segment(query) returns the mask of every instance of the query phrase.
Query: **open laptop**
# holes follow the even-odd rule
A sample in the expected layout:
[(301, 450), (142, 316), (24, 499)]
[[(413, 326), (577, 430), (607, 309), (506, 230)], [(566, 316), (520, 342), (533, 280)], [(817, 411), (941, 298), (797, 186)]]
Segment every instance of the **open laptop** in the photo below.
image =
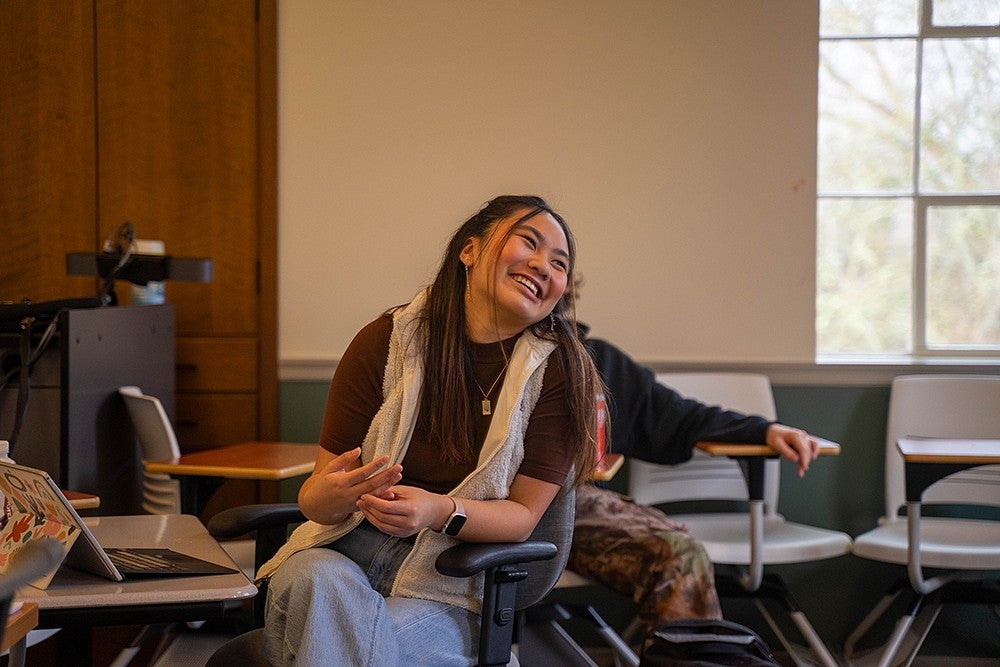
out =
[[(153, 576), (223, 574), (235, 574), (238, 570), (168, 549), (120, 548), (103, 548), (76, 511), (45, 471), (0, 461), (0, 488), (9, 501), (11, 515), (0, 533), (0, 574), (4, 570), (10, 554), (21, 545), (31, 540), (47, 537), (60, 541), (64, 548), (64, 562), (73, 567), (115, 581), (138, 576)], [(44, 589), (51, 580), (54, 572), (32, 584)]]

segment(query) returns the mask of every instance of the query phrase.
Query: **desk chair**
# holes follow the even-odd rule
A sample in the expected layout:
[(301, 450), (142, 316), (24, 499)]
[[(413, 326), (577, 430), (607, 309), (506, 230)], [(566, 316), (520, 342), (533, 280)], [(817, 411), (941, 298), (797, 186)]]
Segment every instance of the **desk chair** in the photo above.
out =
[[(175, 434), (161, 402), (155, 397), (143, 394), (138, 386), (123, 386), (117, 390), (124, 402), (141, 448), (143, 461), (155, 461), (179, 458), (181, 453)], [(149, 514), (165, 514), (180, 513), (180, 497), (179, 482), (167, 475), (143, 473), (143, 486), (142, 509)]]
[[(126, 407), (141, 449), (143, 461), (158, 461), (179, 458), (181, 454), (174, 430), (164, 409), (158, 398), (145, 394), (137, 386), (124, 386), (117, 389)], [(149, 514), (178, 514), (181, 510), (179, 482), (168, 475), (143, 472), (142, 509)], [(172, 623), (165, 626), (146, 626), (120, 654), (114, 663), (115, 667), (121, 667), (127, 664), (140, 649), (145, 641), (156, 634), (162, 634), (160, 645), (154, 653), (158, 656), (175, 637)], [(249, 579), (253, 579), (253, 544), (251, 540), (232, 540), (220, 544)], [(187, 624), (196, 628), (201, 623)]]
[[(907, 566), (910, 576), (900, 578), (847, 638), (844, 655), (854, 659), (857, 642), (866, 635), (879, 618), (887, 614), (897, 597), (909, 598), (885, 645), (858, 658), (858, 662), (881, 651), (878, 665), (890, 665), (904, 655), (904, 665), (913, 660), (945, 602), (991, 604), (1000, 615), (1000, 589), (995, 575), (1000, 568), (1000, 522), (961, 517), (955, 506), (972, 505), (1000, 508), (1000, 466), (983, 466), (959, 472), (934, 483), (925, 491), (921, 500), (908, 502), (903, 458), (895, 445), (900, 438), (921, 437), (964, 439), (999, 439), (1000, 431), (1000, 376), (913, 375), (896, 377), (891, 386), (885, 450), (885, 513), (875, 528), (855, 538), (852, 552), (864, 558)], [(919, 517), (911, 540), (905, 506), (922, 511), (921, 505), (951, 506), (954, 515), (942, 517)], [(933, 569), (937, 575), (925, 577), (925, 568)]]
[[(6, 568), (0, 576), (0, 640), (6, 629), (6, 623), (14, 596), (19, 589), (54, 570), (62, 560), (63, 552), (62, 546), (56, 540), (44, 538), (29, 542), (19, 548), (11, 555)], [(26, 657), (26, 643), (22, 640), (11, 646), (8, 664), (12, 666), (24, 664)]]
[[(777, 573), (764, 574), (764, 565), (805, 562), (836, 557), (850, 552), (851, 539), (844, 533), (788, 522), (777, 511), (780, 478), (779, 459), (767, 459), (763, 464), (763, 500), (750, 500), (747, 478), (739, 462), (726, 457), (713, 457), (697, 449), (690, 461), (668, 467), (630, 459), (628, 494), (637, 502), (650, 505), (679, 502), (687, 504), (734, 500), (747, 508), (734, 512), (675, 514), (669, 516), (688, 525), (690, 534), (702, 544), (716, 568), (716, 583), (720, 597), (750, 597), (796, 664), (810, 664), (815, 660), (829, 667), (838, 665)], [(657, 381), (692, 399), (773, 420), (776, 413), (770, 381), (765, 375), (727, 373), (657, 374)], [(639, 663), (628, 642), (635, 640), (642, 625), (635, 619), (620, 638), (599, 619), (594, 619), (600, 634), (613, 650), (616, 664), (633, 667)], [(791, 643), (762, 602), (768, 599), (776, 601), (794, 622), (810, 651)], [(558, 588), (593, 583), (567, 570)], [(573, 664), (588, 665), (587, 658), (579, 656)], [(563, 652), (567, 650), (567, 640), (561, 639)]]
[[(671, 515), (676, 520), (688, 525), (690, 533), (702, 543), (717, 569), (717, 583), (720, 596), (750, 597), (779, 640), (797, 664), (810, 664), (815, 660), (830, 667), (838, 664), (817, 634), (779, 575), (763, 573), (766, 565), (808, 562), (832, 558), (849, 553), (852, 541), (847, 534), (788, 521), (778, 513), (780, 478), (780, 460), (775, 458), (764, 461), (763, 500), (750, 500), (744, 472), (738, 462), (729, 458), (705, 456), (698, 450), (691, 461), (677, 466), (658, 466), (638, 461), (630, 470), (629, 493), (640, 502), (651, 504), (682, 501), (730, 500), (748, 503), (746, 511)], [(658, 374), (658, 381), (689, 397), (749, 414), (756, 414), (771, 420), (777, 419), (770, 379), (765, 375), (730, 373)], [(777, 602), (792, 620), (811, 651), (803, 651), (789, 640), (763, 603), (767, 598)]]
[[(437, 558), (436, 569), (446, 576), (467, 577), (485, 573), (485, 580), (478, 659), (480, 667), (519, 665), (511, 650), (517, 612), (537, 602), (551, 589), (565, 566), (571, 542), (575, 493), (572, 488), (566, 488), (554, 500), (527, 541), (520, 543), (461, 543), (442, 552)], [(258, 565), (269, 559), (286, 538), (289, 525), (304, 520), (296, 504), (277, 504), (247, 506), (228, 509), (216, 514), (209, 522), (209, 532), (219, 539), (254, 532), (256, 537)], [(267, 664), (260, 650), (266, 591), (266, 582), (254, 600), (254, 619), (257, 627), (230, 640), (213, 654), (205, 667), (230, 667), (234, 664), (250, 667)]]
[[(156, 397), (145, 394), (136, 386), (124, 386), (117, 389), (125, 404), (141, 448), (143, 461), (160, 461), (180, 458), (181, 454), (174, 430), (160, 401)], [(149, 514), (171, 514), (180, 513), (181, 509), (179, 482), (168, 475), (144, 472), (142, 508)], [(253, 545), (251, 540), (235, 540), (221, 543), (223, 547), (249, 578), (253, 578), (254, 571), (253, 558)]]

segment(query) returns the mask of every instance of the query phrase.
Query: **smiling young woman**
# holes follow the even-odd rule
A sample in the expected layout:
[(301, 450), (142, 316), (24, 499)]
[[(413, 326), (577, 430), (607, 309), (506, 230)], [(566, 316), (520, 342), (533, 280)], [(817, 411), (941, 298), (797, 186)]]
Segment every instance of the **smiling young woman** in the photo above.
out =
[(575, 242), (566, 221), (537, 196), (501, 196), (487, 203), (454, 232), (434, 282), (407, 304), (391, 309), (359, 331), (341, 360), (331, 383), (314, 472), (300, 490), (299, 503), (308, 519), (257, 576), (270, 579), (264, 649), (273, 664), (319, 661), (369, 665), (472, 665), (479, 592), (469, 582), (442, 577), (431, 566), (437, 553), (457, 541), (524, 541), (563, 485), (585, 479), (595, 463), (596, 396), (601, 392), (599, 376), (578, 335), (571, 295), (566, 288), (574, 276)]

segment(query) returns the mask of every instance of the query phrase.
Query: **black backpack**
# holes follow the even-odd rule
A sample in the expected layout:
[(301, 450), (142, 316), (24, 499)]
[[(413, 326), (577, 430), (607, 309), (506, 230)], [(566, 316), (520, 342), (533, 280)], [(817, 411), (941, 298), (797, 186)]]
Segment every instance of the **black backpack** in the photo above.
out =
[(705, 619), (683, 619), (662, 624), (646, 639), (642, 647), (640, 667), (663, 667), (667, 666), (690, 667), (736, 666), (747, 667), (780, 667), (764, 640), (753, 630), (732, 621)]

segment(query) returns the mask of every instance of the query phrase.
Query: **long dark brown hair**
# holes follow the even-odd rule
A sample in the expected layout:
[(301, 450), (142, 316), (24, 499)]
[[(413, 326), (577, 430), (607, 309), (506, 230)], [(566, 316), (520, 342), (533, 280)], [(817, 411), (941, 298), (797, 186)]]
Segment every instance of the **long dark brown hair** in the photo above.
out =
[[(487, 202), (479, 211), (459, 227), (448, 244), (441, 266), (431, 287), (422, 324), (426, 332), (427, 350), (424, 358), (425, 372), (420, 413), (431, 443), (440, 449), (446, 459), (454, 461), (471, 459), (475, 450), (473, 440), (478, 416), (469, 397), (474, 394), (475, 357), (472, 343), (467, 335), (465, 301), (467, 272), (460, 258), (463, 248), (471, 238), (480, 239), (484, 249), (502, 221), (521, 214), (493, 247), (496, 254), (520, 223), (546, 212), (560, 225), (568, 241), (569, 259), (567, 284), (572, 285), (576, 253), (575, 240), (565, 220), (540, 197), (528, 195), (504, 195)], [(552, 310), (552, 315), (528, 327), (536, 336), (556, 342), (563, 354), (553, 354), (550, 360), (558, 358), (564, 361), (570, 423), (566, 425), (569, 433), (578, 444), (574, 464), (577, 481), (587, 478), (595, 466), (596, 444), (596, 396), (602, 392), (600, 377), (578, 334), (572, 290), (568, 290)]]

